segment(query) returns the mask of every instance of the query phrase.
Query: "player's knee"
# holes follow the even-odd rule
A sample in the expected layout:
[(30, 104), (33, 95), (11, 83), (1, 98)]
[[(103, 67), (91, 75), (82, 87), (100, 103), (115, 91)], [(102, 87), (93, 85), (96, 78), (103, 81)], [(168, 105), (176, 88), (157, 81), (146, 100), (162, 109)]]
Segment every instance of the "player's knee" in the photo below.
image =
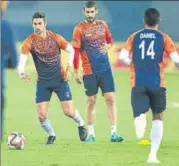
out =
[(87, 101), (88, 107), (94, 107), (96, 103), (96, 97), (88, 97)]
[(70, 101), (62, 101), (61, 104), (63, 112), (66, 116), (70, 117), (74, 117), (75, 112), (73, 108), (72, 100), (68, 100)]
[(110, 96), (106, 96), (105, 100), (106, 98), (106, 103), (109, 105), (113, 105), (115, 103), (115, 99), (114, 96), (108, 95)]
[(163, 120), (163, 112), (156, 114), (153, 115), (153, 120)]

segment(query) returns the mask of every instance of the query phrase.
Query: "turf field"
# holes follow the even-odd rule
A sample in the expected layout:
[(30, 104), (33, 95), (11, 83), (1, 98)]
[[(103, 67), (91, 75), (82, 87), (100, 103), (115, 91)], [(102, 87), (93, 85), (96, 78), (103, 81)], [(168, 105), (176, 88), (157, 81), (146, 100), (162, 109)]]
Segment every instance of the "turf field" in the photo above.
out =
[[(35, 105), (35, 73), (30, 73), (33, 79), (29, 83), (21, 81), (18, 77), (17, 73), (13, 71), (8, 71), (6, 76), (7, 80), (6, 97), (7, 101), (6, 106), (6, 113), (5, 140), (2, 145), (2, 158), (1, 162), (2, 166), (131, 166), (145, 166), (149, 150), (149, 146), (138, 145), (135, 137), (132, 114), (130, 104), (130, 90), (128, 72), (126, 71), (115, 72), (114, 75), (116, 85), (118, 114), (118, 130), (120, 134), (124, 136), (125, 140), (123, 143), (110, 143), (109, 138), (110, 128), (107, 120), (106, 107), (100, 92), (99, 94), (96, 109), (97, 113), (96, 124), (96, 143), (89, 144), (80, 142), (78, 136), (76, 124), (70, 119), (64, 116), (61, 110), (60, 104), (55, 94), (53, 96), (50, 104), (49, 113), (49, 117), (57, 135), (57, 140), (53, 146), (45, 146), (45, 143), (47, 135), (40, 127), (37, 119), (37, 115)], [(159, 154), (159, 158), (162, 162), (162, 166), (179, 166), (179, 87), (179, 73), (167, 73), (166, 76), (168, 91), (168, 108), (165, 114), (164, 133), (164, 137)], [(6, 144), (6, 139), (9, 133), (14, 131), (19, 131), (23, 133), (27, 142), (24, 150), (20, 151), (13, 150), (9, 150)], [(70, 82), (74, 100), (74, 106), (80, 110), (81, 114), (85, 117), (85, 96), (82, 85), (77, 85), (73, 80)], [(150, 121), (146, 133), (146, 137), (148, 137), (151, 125)], [(149, 119), (151, 119), (151, 115), (149, 113)]]

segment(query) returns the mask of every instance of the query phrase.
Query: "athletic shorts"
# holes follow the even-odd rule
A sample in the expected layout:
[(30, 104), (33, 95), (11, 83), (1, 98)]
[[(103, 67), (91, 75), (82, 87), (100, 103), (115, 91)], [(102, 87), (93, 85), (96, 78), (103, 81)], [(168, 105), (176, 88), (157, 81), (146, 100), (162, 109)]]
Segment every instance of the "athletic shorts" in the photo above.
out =
[(37, 81), (36, 92), (36, 103), (42, 103), (40, 102), (50, 101), (52, 93), (53, 92), (55, 92), (58, 97), (60, 101), (67, 101), (72, 100), (72, 95), (68, 83), (59, 77), (59, 78), (54, 79), (50, 80), (41, 80)]
[(96, 74), (84, 75), (83, 78), (84, 87), (86, 91), (86, 95), (88, 96), (92, 96), (97, 94), (98, 92), (99, 87), (104, 95), (104, 93), (112, 92), (116, 92), (115, 91), (114, 81), (111, 69), (109, 69), (107, 70)]
[(165, 111), (166, 107), (166, 88), (161, 87), (155, 88), (136, 87), (135, 87), (133, 87), (131, 93), (131, 104), (133, 109), (133, 113), (134, 117), (136, 117), (143, 113), (147, 112), (149, 109), (150, 107), (154, 115), (157, 114), (161, 113), (161, 112)]

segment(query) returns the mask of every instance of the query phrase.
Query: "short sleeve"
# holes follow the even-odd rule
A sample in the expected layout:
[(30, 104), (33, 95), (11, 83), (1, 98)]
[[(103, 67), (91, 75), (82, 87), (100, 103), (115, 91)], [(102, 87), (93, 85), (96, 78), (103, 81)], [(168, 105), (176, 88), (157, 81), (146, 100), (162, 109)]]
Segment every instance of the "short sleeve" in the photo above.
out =
[(81, 48), (81, 31), (79, 26), (77, 26), (74, 28), (73, 35), (73, 47), (76, 48)]
[(169, 36), (165, 34), (164, 37), (164, 50), (168, 55), (173, 52), (176, 51), (176, 48), (173, 41)]
[(32, 41), (30, 36), (28, 37), (24, 40), (22, 45), (21, 54), (24, 54), (29, 55), (31, 48), (31, 41)]

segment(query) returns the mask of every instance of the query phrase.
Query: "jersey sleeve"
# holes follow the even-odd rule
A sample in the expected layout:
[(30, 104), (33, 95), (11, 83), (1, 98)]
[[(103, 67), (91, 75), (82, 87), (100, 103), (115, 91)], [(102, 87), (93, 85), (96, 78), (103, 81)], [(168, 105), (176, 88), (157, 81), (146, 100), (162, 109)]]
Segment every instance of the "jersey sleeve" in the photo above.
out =
[(129, 51), (130, 53), (132, 51), (133, 43), (134, 38), (135, 34), (131, 34), (133, 35), (130, 35), (125, 44), (123, 48)]
[(167, 54), (168, 55), (173, 52), (176, 51), (176, 48), (173, 41), (169, 36), (165, 34), (164, 37), (164, 50)]
[(106, 22), (104, 21), (102, 21), (103, 24), (105, 28), (106, 32), (106, 40), (108, 44), (114, 43), (113, 42), (113, 40), (112, 35), (108, 26)]
[(28, 37), (24, 40), (22, 45), (21, 54), (29, 55), (31, 48), (31, 41), (32, 41), (30, 36)]
[(65, 50), (68, 44), (68, 42), (65, 38), (58, 34), (55, 34), (54, 32), (53, 36), (57, 42), (60, 48), (64, 50)]
[(77, 26), (74, 28), (73, 35), (73, 47), (76, 48), (81, 48), (81, 31), (79, 26)]

